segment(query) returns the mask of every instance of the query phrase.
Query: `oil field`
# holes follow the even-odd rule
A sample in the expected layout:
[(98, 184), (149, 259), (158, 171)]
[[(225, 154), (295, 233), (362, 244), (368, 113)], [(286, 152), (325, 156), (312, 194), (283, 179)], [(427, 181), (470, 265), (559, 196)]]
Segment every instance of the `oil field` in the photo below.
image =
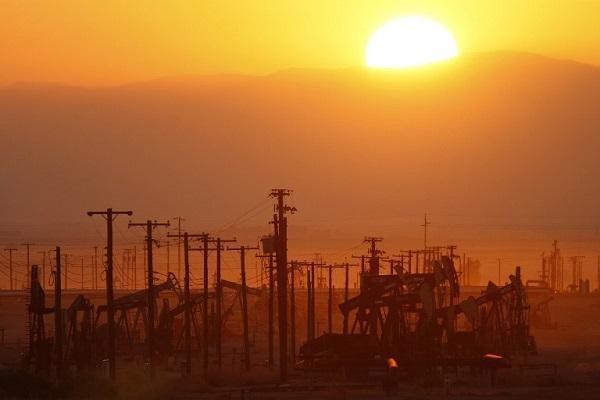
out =
[[(128, 222), (129, 229), (139, 229), (145, 240), (143, 268), (138, 268), (133, 251), (124, 249), (122, 262), (116, 262), (113, 226), (117, 217), (130, 218), (132, 211), (88, 211), (90, 217), (106, 219), (106, 247), (85, 262), (68, 264), (68, 257), (59, 246), (43, 255), (44, 265), (27, 264), (27, 283), (14, 278), (12, 255), (17, 249), (7, 248), (10, 287), (2, 292), (0, 322), (2, 336), (3, 396), (7, 398), (104, 397), (145, 398), (302, 398), (457, 397), (486, 396), (518, 398), (561, 397), (565, 393), (582, 398), (600, 393), (596, 378), (600, 370), (600, 326), (585, 319), (600, 308), (600, 295), (589, 291), (589, 280), (581, 280), (581, 261), (574, 257), (569, 269), (555, 240), (549, 256), (542, 256), (539, 279), (525, 281), (518, 265), (499, 281), (480, 286), (471, 284), (470, 260), (455, 245), (435, 246), (427, 244), (427, 215), (424, 221), (424, 247), (419, 249), (384, 251), (383, 237), (365, 237), (359, 253), (347, 255), (351, 262), (330, 263), (318, 256), (311, 260), (293, 260), (288, 258), (288, 220), (297, 210), (285, 203), (293, 191), (273, 188), (274, 212), (270, 228), (257, 245), (238, 244), (235, 238), (220, 238), (207, 233), (187, 232), (169, 222)], [(166, 266), (155, 263), (154, 252), (164, 246), (164, 239), (176, 244), (183, 269), (160, 273)], [(237, 281), (222, 278), (222, 254), (229, 252), (240, 258)], [(192, 264), (189, 256), (198, 251), (201, 257)], [(26, 242), (23, 246), (28, 252), (34, 244)], [(78, 275), (66, 271), (79, 268)]]
[(600, 82), (600, 1), (440, 0), (201, 1), (187, 0), (1, 0), (0, 11), (0, 399), (155, 400), (318, 399), (600, 399)]

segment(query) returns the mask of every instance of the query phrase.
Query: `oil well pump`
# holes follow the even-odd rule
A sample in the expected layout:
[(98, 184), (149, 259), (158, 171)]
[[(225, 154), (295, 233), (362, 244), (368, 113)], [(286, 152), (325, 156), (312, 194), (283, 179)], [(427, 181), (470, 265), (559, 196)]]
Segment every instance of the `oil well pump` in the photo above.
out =
[(300, 348), (300, 360), (298, 367), (302, 369), (327, 369), (338, 368), (355, 373), (364, 372), (370, 368), (386, 368), (387, 360), (394, 359), (394, 365), (410, 374), (429, 371), (436, 367), (475, 366), (489, 364), (490, 359), (505, 363), (513, 356), (535, 353), (535, 342), (529, 332), (529, 306), (519, 267), (506, 286), (499, 287), (490, 282), (481, 295), (460, 301), (459, 275), (455, 269), (452, 254), (431, 253), (421, 272), (412, 272), (400, 266), (387, 275), (381, 275), (378, 266), (378, 253), (370, 250), (369, 268), (360, 275), (360, 293), (338, 305), (346, 326), (352, 327), (342, 334), (328, 333), (307, 342)]
[(45, 298), (45, 292), (40, 283), (38, 269), (38, 265), (32, 265), (30, 275), (30, 288), (28, 309), (27, 330), (27, 334), (29, 342), (29, 350), (26, 359), (26, 364), (34, 369), (35, 372), (48, 372), (50, 369), (52, 358), (53, 340), (46, 336), (44, 318), (46, 314), (54, 313), (54, 307), (46, 307)]
[[(148, 289), (144, 289), (115, 299), (114, 304), (117, 332), (117, 344), (120, 351), (125, 354), (132, 356), (136, 354), (139, 346), (143, 343), (142, 333), (146, 332), (147, 321), (148, 293)], [(180, 305), (182, 301), (181, 289), (177, 279), (174, 274), (169, 273), (166, 279), (163, 283), (153, 286), (153, 293), (155, 300), (162, 292), (168, 292), (172, 294)], [(94, 325), (96, 333), (96, 342), (99, 346), (103, 346), (104, 330), (105, 325), (101, 324), (101, 317), (108, 310), (106, 305), (97, 306)]]

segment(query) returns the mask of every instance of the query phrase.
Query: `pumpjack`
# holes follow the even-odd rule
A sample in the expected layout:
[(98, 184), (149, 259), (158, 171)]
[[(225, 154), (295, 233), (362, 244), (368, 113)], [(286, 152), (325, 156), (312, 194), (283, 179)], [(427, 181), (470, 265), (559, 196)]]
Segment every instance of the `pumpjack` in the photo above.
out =
[[(510, 275), (510, 284), (500, 287), (490, 282), (481, 296), (459, 301), (460, 291), (458, 275), (451, 256), (444, 255), (432, 261), (428, 272), (411, 273), (399, 268), (396, 274), (380, 275), (378, 267), (361, 274), (359, 294), (338, 305), (346, 325), (353, 319), (350, 331), (342, 334), (327, 334), (307, 342), (301, 347), (299, 367), (305, 369), (329, 369), (338, 367), (346, 370), (385, 367), (386, 360), (392, 359), (403, 369), (411, 372), (426, 371), (434, 367), (469, 365), (474, 366), (497, 362), (505, 363), (513, 356), (535, 353), (535, 342), (529, 331), (529, 306), (518, 266), (515, 275)], [(462, 327), (458, 326), (459, 320), (463, 322)]]
[[(130, 356), (134, 356), (139, 346), (143, 344), (147, 323), (147, 307), (148, 289), (144, 289), (115, 299), (114, 304), (117, 333), (117, 344), (118, 348), (121, 352)], [(177, 279), (174, 274), (168, 273), (166, 281), (153, 287), (153, 297), (156, 299), (163, 292), (169, 292), (174, 294), (179, 306), (182, 302), (182, 298), (181, 289)], [(101, 317), (107, 310), (107, 305), (102, 305), (96, 308), (96, 315), (94, 323), (97, 342), (101, 347), (106, 331), (106, 324), (100, 324)], [(142, 327), (137, 327), (140, 323)]]

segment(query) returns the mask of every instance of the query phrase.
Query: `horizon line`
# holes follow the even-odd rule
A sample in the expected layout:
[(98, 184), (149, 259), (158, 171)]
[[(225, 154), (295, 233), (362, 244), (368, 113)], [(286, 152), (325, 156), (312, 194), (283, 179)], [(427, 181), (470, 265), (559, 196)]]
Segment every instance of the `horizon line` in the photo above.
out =
[[(352, 66), (328, 67), (291, 67), (283, 68), (263, 73), (247, 73), (228, 71), (222, 72), (192, 73), (173, 75), (164, 75), (146, 79), (134, 79), (121, 82), (108, 83), (104, 84), (91, 84), (75, 83), (63, 81), (33, 80), (16, 80), (4, 84), (0, 84), (0, 90), (18, 86), (52, 86), (88, 90), (113, 88), (171, 80), (204, 77), (227, 77), (250, 78), (264, 78), (287, 72), (298, 71), (328, 71), (369, 70), (377, 70), (377, 68), (369, 67), (365, 65), (350, 65)], [(600, 68), (600, 64), (594, 64), (573, 59), (568, 58), (564, 58), (526, 51), (506, 50), (497, 50), (495, 51), (477, 51), (460, 53), (457, 57), (439, 62), (421, 66), (419, 66), (424, 68), (460, 60), (464, 57), (476, 55), (510, 54), (515, 55), (524, 55), (543, 58), (550, 60), (562, 62), (566, 62), (594, 68)], [(397, 68), (398, 71), (403, 70), (414, 70), (420, 67), (404, 69)]]

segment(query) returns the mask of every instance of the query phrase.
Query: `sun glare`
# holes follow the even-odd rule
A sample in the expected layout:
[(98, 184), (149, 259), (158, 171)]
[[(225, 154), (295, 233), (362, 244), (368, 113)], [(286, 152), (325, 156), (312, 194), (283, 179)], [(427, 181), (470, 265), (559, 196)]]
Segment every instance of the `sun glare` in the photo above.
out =
[(458, 50), (455, 40), (449, 31), (440, 24), (432, 20), (416, 16), (407, 16), (395, 19), (383, 25), (371, 36), (366, 49), (366, 62), (369, 67), (386, 68), (403, 68), (424, 65), (452, 58), (458, 55)]

